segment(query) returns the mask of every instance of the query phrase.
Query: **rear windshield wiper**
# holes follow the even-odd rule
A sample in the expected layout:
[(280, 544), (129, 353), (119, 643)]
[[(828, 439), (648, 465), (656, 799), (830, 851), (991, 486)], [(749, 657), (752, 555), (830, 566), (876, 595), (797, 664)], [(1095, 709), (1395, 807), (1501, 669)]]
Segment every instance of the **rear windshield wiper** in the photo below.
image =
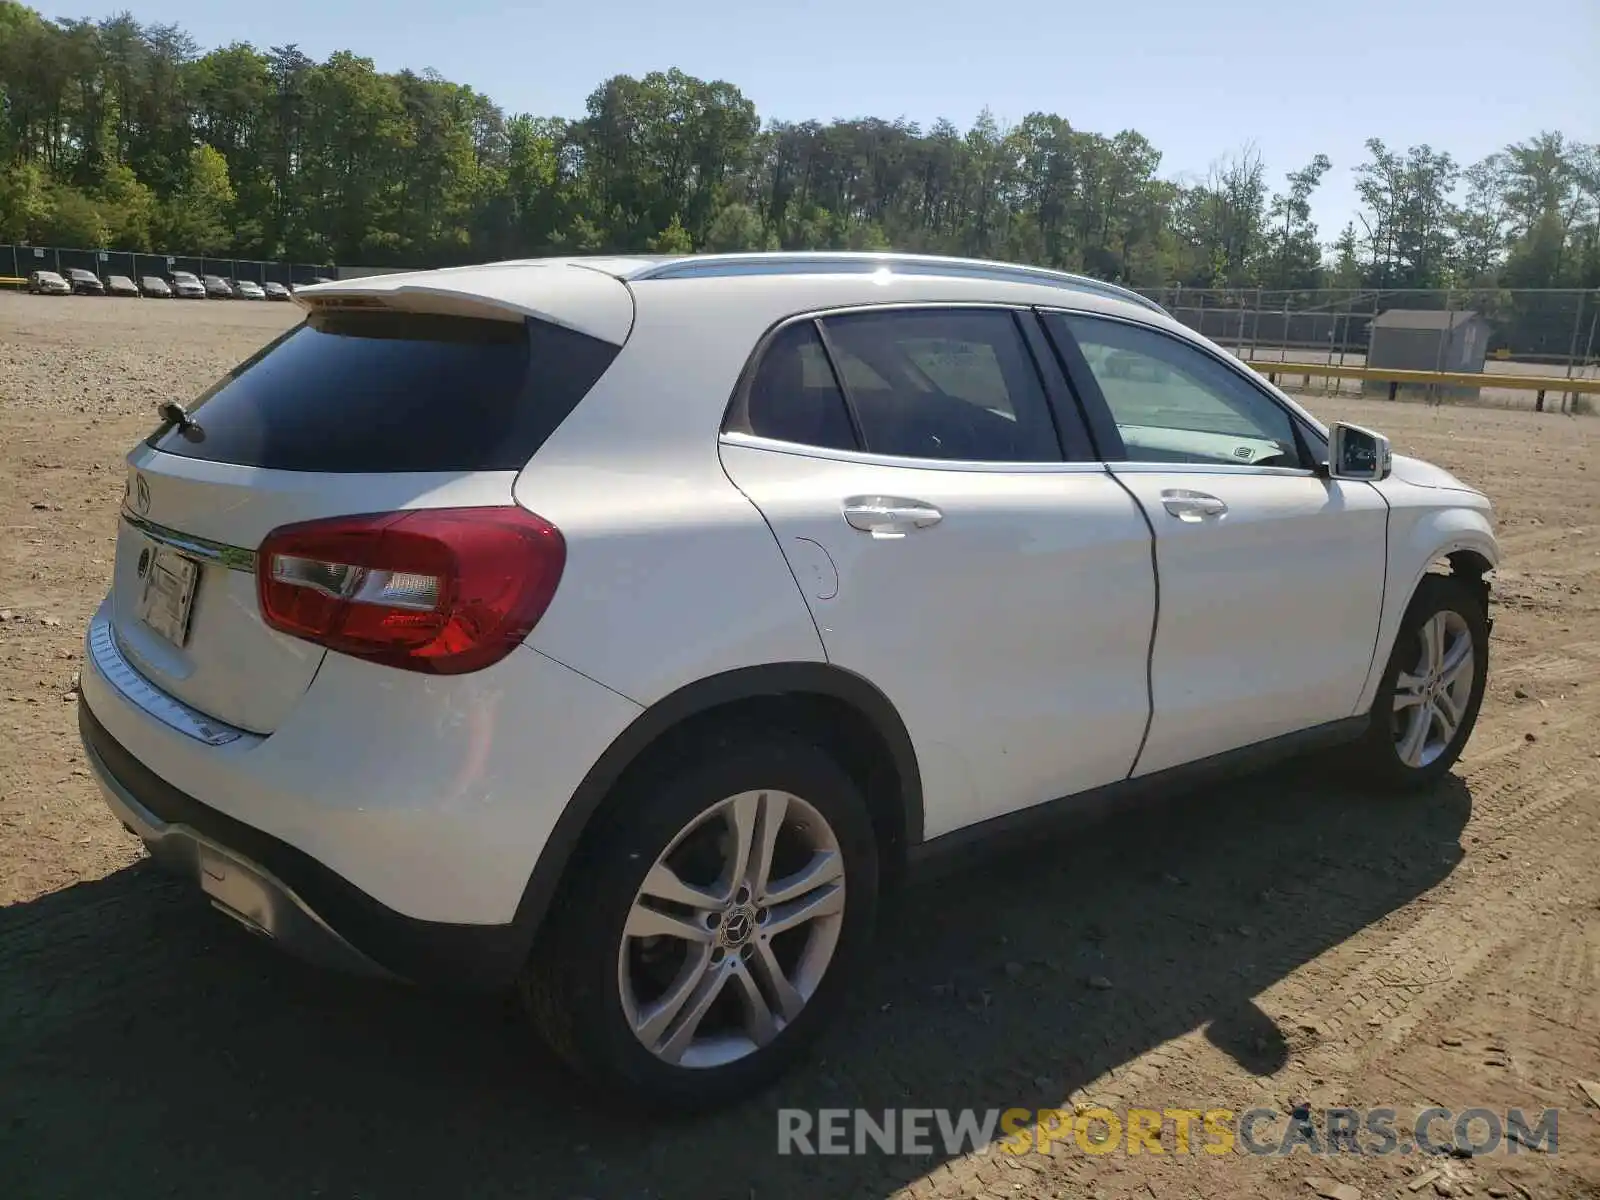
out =
[(169, 401), (158, 405), (158, 413), (164, 421), (175, 427), (180, 434), (190, 440), (197, 441), (202, 440), (204, 433), (203, 429), (188, 413), (183, 406), (175, 401)]

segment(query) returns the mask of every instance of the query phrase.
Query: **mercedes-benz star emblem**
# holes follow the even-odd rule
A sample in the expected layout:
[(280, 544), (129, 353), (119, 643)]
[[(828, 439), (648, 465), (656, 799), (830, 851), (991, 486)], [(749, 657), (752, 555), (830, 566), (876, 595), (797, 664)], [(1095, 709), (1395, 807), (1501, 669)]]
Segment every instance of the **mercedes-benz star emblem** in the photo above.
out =
[(741, 911), (735, 911), (728, 916), (724, 924), (723, 930), (726, 941), (733, 946), (739, 946), (749, 937), (753, 927), (752, 917), (748, 913)]

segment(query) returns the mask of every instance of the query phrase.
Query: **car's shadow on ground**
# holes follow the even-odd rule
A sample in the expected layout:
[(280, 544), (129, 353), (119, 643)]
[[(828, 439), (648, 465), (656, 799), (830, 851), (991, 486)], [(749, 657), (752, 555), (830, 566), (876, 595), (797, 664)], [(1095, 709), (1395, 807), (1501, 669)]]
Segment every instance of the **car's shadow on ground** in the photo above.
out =
[(1406, 801), (1369, 797), (1340, 783), (1318, 762), (1305, 763), (1128, 813), (905, 892), (886, 912), (875, 968), (816, 1058), (767, 1094), (731, 1112), (661, 1124), (586, 1096), (544, 1055), (508, 1004), (436, 997), (319, 974), (283, 958), (144, 865), (0, 912), (0, 1148), (8, 1197), (124, 1196), (735, 1197), (885, 1195), (937, 1166), (938, 1157), (778, 1158), (778, 1108), (995, 1108), (1049, 1104), (1138, 1054), (1199, 1026), (1245, 1070), (1265, 1074), (1284, 1064), (1291, 1036), (1251, 1002), (1270, 983), (1435, 885), (1456, 864), (1471, 797), (1458, 779)]

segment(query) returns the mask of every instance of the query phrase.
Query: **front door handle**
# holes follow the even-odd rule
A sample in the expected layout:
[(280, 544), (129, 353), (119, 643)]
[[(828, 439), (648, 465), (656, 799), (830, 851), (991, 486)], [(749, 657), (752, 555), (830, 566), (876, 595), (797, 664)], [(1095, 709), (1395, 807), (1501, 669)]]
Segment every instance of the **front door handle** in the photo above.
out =
[(1161, 492), (1163, 504), (1168, 513), (1184, 521), (1192, 523), (1223, 516), (1228, 510), (1226, 503), (1218, 497), (1206, 493), (1184, 489), (1168, 489)]
[(858, 496), (845, 499), (842, 505), (843, 516), (851, 527), (870, 534), (876, 538), (900, 538), (910, 532), (932, 526), (942, 520), (942, 513), (936, 506), (920, 500), (883, 496)]

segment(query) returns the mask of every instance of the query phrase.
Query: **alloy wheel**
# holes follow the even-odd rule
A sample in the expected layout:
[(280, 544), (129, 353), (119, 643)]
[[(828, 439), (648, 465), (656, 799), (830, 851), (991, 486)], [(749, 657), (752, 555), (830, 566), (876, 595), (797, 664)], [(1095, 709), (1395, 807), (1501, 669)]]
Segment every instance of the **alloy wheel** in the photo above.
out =
[(819, 812), (799, 796), (763, 789), (730, 796), (707, 809), (681, 829), (647, 873), (629, 909), (618, 956), (619, 987), (625, 1015), (639, 1042), (658, 1059), (682, 1067), (718, 1067), (734, 1062), (766, 1046), (798, 1017), (822, 980), (840, 940), (846, 896), (844, 862), (835, 833)]
[(1449, 609), (1434, 612), (1416, 632), (1418, 656), (1412, 669), (1399, 671), (1394, 685), (1393, 720), (1395, 750), (1401, 762), (1410, 768), (1423, 768), (1434, 762), (1450, 746), (1465, 716), (1475, 682), (1475, 654), (1471, 631), (1464, 617)]

